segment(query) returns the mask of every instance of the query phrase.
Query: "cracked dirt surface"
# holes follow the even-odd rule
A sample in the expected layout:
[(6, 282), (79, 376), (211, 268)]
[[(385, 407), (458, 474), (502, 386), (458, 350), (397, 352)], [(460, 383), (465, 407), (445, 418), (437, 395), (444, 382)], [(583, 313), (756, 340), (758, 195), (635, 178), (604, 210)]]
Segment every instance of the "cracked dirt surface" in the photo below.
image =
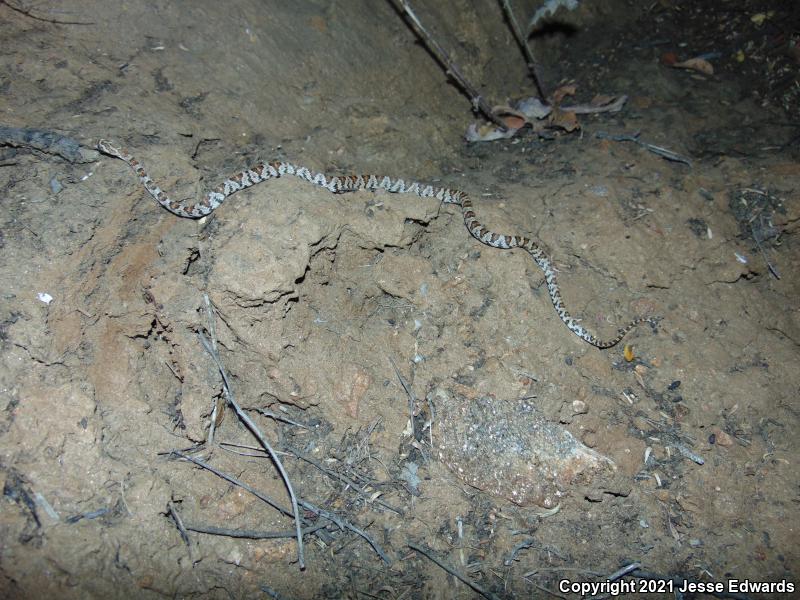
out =
[[(636, 313), (663, 316), (656, 330), (640, 326), (627, 337), (634, 359), (620, 346), (601, 352), (573, 336), (557, 318), (536, 264), (524, 252), (492, 250), (468, 236), (458, 207), (384, 193), (333, 194), (286, 178), (239, 192), (203, 222), (178, 219), (152, 202), (124, 162), (105, 157), (81, 165), (23, 148), (0, 147), (0, 278), (0, 389), (5, 410), (1, 424), (0, 588), (6, 597), (305, 597), (468, 598), (475, 594), (407, 546), (420, 543), (499, 597), (526, 597), (558, 589), (558, 579), (590, 580), (636, 559), (649, 571), (703, 581), (796, 581), (798, 570), (798, 269), (798, 102), (783, 74), (799, 68), (791, 5), (745, 1), (691, 9), (665, 0), (644, 8), (617, 1), (562, 15), (535, 44), (545, 82), (575, 81), (582, 102), (599, 93), (630, 95), (623, 112), (582, 118), (580, 132), (465, 146), (468, 105), (387, 2), (238, 2), (223, 10), (214, 2), (136, 2), (74, 2), (0, 5), (0, 108), (3, 126), (53, 128), (92, 147), (100, 137), (123, 142), (176, 198), (190, 197), (257, 159), (285, 158), (330, 173), (377, 172), (467, 189), (480, 219), (494, 230), (535, 236), (551, 252), (568, 309), (603, 338)], [(293, 540), (247, 540), (189, 532), (188, 544), (168, 514), (170, 505), (190, 524), (268, 531), (289, 531), (293, 522), (243, 490), (166, 454), (204, 442), (221, 388), (219, 373), (197, 337), (208, 326), (203, 293), (215, 306), (219, 352), (240, 402), (274, 443), (301, 497), (367, 531), (394, 562), (388, 566), (362, 538), (333, 527), (306, 539), (307, 569), (300, 571)], [(471, 463), (486, 482), (468, 486), (437, 459), (428, 442), (440, 435), (466, 435), (457, 415), (491, 415), (496, 421), (470, 434), (518, 431), (525, 402), (552, 427), (615, 463), (613, 481), (579, 480), (560, 486), (557, 511), (515, 504), (491, 493), (497, 455)], [(419, 11), (488, 97), (533, 95), (524, 65), (497, 7), (461, 0), (450, 3), (419, 2)], [(208, 462), (288, 505), (285, 490), (272, 464), (248, 448), (256, 443), (226, 410)], [(640, 137), (691, 158), (691, 166), (665, 160), (635, 144), (596, 138), (599, 131)], [(668, 67), (671, 51), (683, 59), (716, 51), (714, 76)], [(419, 400), (412, 439), (408, 398), (389, 361), (393, 361)], [(518, 469), (536, 461), (504, 447)], [(436, 399), (449, 403), (437, 422)], [(303, 425), (275, 421), (264, 410)]]

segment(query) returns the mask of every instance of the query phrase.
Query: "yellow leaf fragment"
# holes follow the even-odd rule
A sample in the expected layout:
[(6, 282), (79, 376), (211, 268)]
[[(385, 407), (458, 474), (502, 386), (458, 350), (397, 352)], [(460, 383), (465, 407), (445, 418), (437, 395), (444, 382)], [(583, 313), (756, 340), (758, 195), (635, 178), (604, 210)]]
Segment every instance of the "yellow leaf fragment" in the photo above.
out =
[(624, 348), (623, 356), (627, 362), (631, 362), (634, 360), (635, 356), (633, 350), (631, 346), (626, 344)]

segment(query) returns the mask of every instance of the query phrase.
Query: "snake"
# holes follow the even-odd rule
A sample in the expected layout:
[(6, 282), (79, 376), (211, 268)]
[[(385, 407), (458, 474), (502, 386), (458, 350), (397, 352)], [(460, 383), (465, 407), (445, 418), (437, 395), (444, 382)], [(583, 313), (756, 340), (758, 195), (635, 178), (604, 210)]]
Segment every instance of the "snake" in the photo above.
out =
[(475, 239), (488, 246), (499, 249), (523, 249), (530, 255), (542, 272), (551, 301), (559, 317), (569, 330), (586, 342), (600, 349), (615, 347), (635, 326), (644, 323), (657, 324), (657, 317), (637, 316), (620, 329), (613, 338), (603, 340), (596, 337), (566, 310), (557, 281), (555, 268), (543, 249), (530, 237), (497, 233), (488, 228), (477, 219), (471, 198), (464, 191), (445, 186), (435, 186), (388, 176), (375, 174), (333, 176), (282, 160), (262, 162), (231, 175), (196, 201), (175, 201), (156, 184), (140, 161), (123, 148), (103, 139), (97, 143), (97, 149), (103, 154), (122, 160), (130, 166), (147, 192), (164, 208), (178, 217), (199, 219), (212, 213), (232, 194), (268, 180), (291, 175), (336, 194), (361, 190), (375, 191), (380, 190), (395, 194), (411, 194), (423, 198), (433, 198), (442, 203), (460, 206), (466, 228)]

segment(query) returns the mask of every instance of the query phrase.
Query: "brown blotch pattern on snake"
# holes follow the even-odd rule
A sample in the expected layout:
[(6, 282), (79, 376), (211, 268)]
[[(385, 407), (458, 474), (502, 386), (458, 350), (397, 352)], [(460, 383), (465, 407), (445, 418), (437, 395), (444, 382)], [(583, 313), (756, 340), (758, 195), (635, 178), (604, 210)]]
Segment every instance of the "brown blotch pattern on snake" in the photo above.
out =
[(127, 151), (101, 139), (96, 146), (103, 153), (126, 162), (136, 173), (142, 185), (158, 203), (177, 216), (188, 218), (201, 218), (216, 210), (227, 197), (241, 190), (262, 182), (287, 175), (292, 175), (335, 193), (362, 190), (373, 190), (382, 189), (391, 193), (411, 194), (426, 198), (430, 197), (444, 203), (460, 205), (465, 225), (470, 234), (483, 244), (500, 249), (522, 248), (529, 253), (544, 274), (548, 292), (557, 314), (570, 331), (593, 346), (600, 348), (610, 348), (620, 342), (627, 333), (637, 325), (647, 322), (655, 326), (658, 319), (643, 316), (637, 317), (621, 328), (615, 336), (607, 341), (599, 339), (585, 328), (566, 311), (556, 279), (556, 272), (550, 260), (535, 241), (527, 237), (501, 234), (491, 231), (478, 221), (472, 208), (472, 201), (465, 192), (447, 187), (430, 185), (381, 175), (330, 176), (289, 162), (277, 161), (259, 164), (231, 176), (215, 187), (202, 200), (180, 202), (171, 200), (152, 180), (140, 162)]

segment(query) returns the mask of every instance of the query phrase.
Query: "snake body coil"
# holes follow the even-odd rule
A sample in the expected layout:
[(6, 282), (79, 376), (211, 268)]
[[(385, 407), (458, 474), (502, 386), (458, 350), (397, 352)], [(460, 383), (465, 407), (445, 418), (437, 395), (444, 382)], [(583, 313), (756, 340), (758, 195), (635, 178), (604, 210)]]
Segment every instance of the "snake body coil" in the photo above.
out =
[(335, 193), (363, 190), (383, 189), (391, 193), (412, 194), (425, 198), (434, 198), (440, 202), (460, 205), (465, 225), (472, 236), (485, 245), (501, 249), (521, 248), (528, 252), (544, 274), (547, 287), (552, 303), (558, 315), (570, 331), (593, 346), (603, 349), (616, 345), (633, 328), (643, 322), (656, 323), (656, 319), (648, 317), (637, 317), (619, 330), (616, 336), (609, 340), (599, 340), (566, 311), (556, 279), (556, 274), (551, 262), (534, 240), (523, 236), (498, 234), (485, 227), (475, 216), (472, 201), (465, 192), (447, 187), (429, 185), (386, 176), (364, 175), (331, 176), (283, 161), (260, 163), (230, 176), (195, 203), (174, 201), (153, 181), (139, 161), (124, 149), (119, 148), (105, 140), (99, 140), (97, 147), (102, 153), (123, 160), (134, 170), (143, 186), (159, 204), (177, 216), (196, 219), (207, 215), (217, 209), (226, 198), (238, 191), (268, 180), (288, 175), (292, 175)]

